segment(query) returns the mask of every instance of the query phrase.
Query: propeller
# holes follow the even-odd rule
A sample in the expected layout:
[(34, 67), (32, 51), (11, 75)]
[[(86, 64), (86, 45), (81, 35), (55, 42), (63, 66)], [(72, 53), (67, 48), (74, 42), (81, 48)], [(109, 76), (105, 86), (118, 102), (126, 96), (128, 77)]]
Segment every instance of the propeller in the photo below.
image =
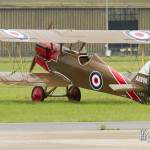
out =
[(34, 57), (31, 64), (29, 71), (29, 72), (33, 72), (32, 71), (34, 68), (36, 64), (35, 57)]
[(49, 29), (47, 30), (53, 29), (53, 22), (51, 22), (48, 27), (47, 29)]
[[(33, 72), (32, 71), (34, 68), (36, 64), (35, 57), (37, 56), (35, 55), (33, 59), (30, 67), (29, 72)], [(51, 22), (48, 27), (47, 29), (49, 30), (53, 28), (53, 22)]]

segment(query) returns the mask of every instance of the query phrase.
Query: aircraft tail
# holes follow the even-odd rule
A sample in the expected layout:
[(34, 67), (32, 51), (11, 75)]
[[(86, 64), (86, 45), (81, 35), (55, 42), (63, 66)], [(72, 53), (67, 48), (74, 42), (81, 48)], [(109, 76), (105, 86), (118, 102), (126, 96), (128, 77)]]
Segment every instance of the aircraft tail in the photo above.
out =
[(150, 93), (150, 61), (148, 61), (140, 70), (137, 74), (133, 79), (132, 82), (143, 87), (148, 89), (148, 93)]
[(149, 104), (150, 102), (150, 61), (148, 61), (140, 70), (134, 78), (133, 77), (132, 83), (133, 87), (134, 85), (136, 86), (140, 86), (142, 89), (143, 87), (143, 91), (142, 91), (137, 94), (140, 94), (140, 96), (142, 99), (142, 103)]
[(150, 102), (150, 61), (148, 62), (142, 67), (138, 73), (126, 74), (124, 74), (125, 77), (130, 81), (131, 81), (131, 83), (129, 82), (130, 83), (124, 84), (110, 84), (109, 87), (115, 91), (118, 92), (116, 91), (124, 92), (122, 91), (127, 92), (128, 96), (130, 96), (132, 99), (141, 103), (149, 104)]

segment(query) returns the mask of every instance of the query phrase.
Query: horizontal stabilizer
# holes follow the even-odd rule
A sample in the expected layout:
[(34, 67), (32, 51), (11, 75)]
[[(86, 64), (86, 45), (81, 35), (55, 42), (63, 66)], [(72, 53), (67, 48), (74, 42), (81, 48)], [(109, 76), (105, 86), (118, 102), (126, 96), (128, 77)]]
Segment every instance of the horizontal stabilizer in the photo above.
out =
[(110, 84), (109, 87), (115, 91), (123, 91), (136, 90), (142, 89), (142, 87), (138, 86), (134, 86), (131, 84)]

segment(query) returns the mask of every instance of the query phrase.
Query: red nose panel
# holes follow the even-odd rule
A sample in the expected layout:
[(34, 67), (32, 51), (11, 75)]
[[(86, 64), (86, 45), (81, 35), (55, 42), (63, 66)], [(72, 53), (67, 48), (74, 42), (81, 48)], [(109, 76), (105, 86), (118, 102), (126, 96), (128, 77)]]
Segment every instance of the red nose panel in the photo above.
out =
[(46, 62), (42, 57), (36, 56), (35, 57), (35, 62), (39, 65), (44, 69), (47, 71), (49, 71), (48, 66)]
[(39, 43), (41, 44), (37, 44), (36, 47), (36, 51), (38, 55), (44, 58), (49, 61), (52, 60), (57, 60), (59, 55), (60, 55), (60, 48), (58, 44), (48, 43), (50, 44)]

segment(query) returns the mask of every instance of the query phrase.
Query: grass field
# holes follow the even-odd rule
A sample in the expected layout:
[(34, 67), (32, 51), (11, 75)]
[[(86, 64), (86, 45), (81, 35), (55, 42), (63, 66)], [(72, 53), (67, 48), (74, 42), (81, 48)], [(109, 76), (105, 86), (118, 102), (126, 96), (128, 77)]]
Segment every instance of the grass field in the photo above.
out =
[[(131, 120), (143, 120), (145, 121), (150, 120), (150, 105), (142, 105), (131, 101), (127, 99), (101, 93), (86, 90), (82, 89), (82, 99), (81, 103), (74, 103), (68, 102), (67, 98), (49, 98), (43, 103), (39, 104), (35, 104), (31, 102), (30, 96), (32, 87), (23, 87), (0, 85), (0, 122), (44, 122), (55, 121), (59, 122), (64, 121), (91, 121), (89, 122), (96, 121), (117, 121), (122, 120), (120, 121)], [(113, 57), (111, 58), (105, 58), (106, 62), (112, 66), (120, 71), (136, 71), (139, 67), (138, 63), (134, 57)], [(9, 63), (9, 61), (5, 59), (1, 59), (0, 64), (0, 71), (11, 71), (13, 67), (17, 67)], [(29, 60), (24, 64), (24, 68), (28, 68), (29, 64)], [(63, 89), (58, 89), (58, 91), (63, 91)], [(39, 71), (38, 67), (35, 71)], [(147, 57), (146, 60), (150, 60)]]

